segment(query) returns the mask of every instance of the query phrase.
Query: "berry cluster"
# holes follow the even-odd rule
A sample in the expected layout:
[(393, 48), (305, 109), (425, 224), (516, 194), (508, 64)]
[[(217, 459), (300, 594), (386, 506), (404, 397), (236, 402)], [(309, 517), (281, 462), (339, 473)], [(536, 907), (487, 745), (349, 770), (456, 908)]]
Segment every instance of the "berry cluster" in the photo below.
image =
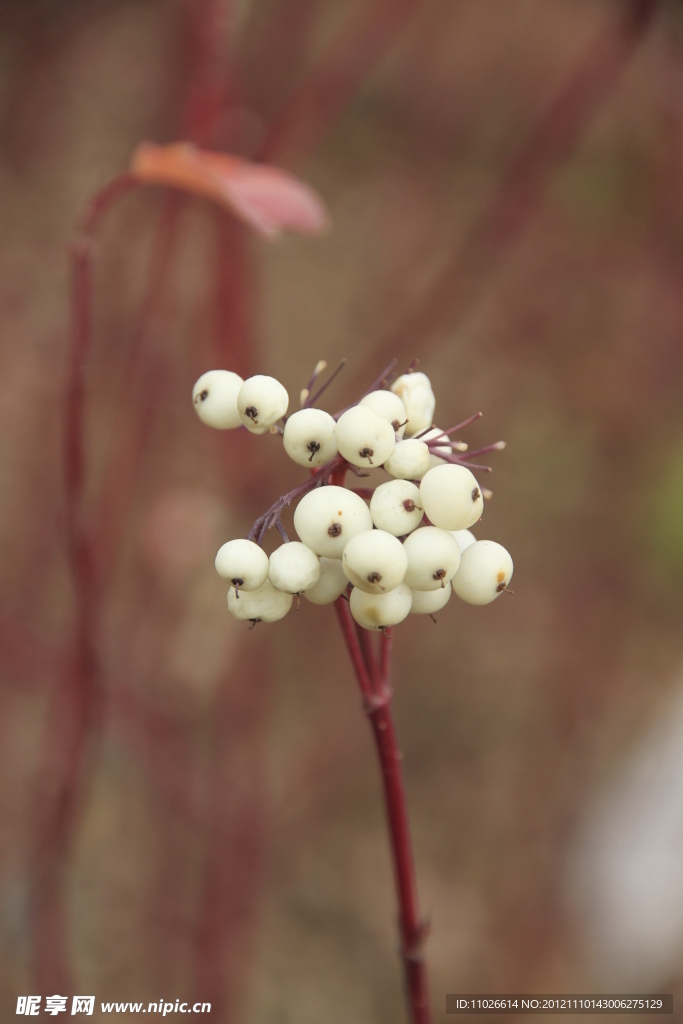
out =
[[(453, 593), (470, 604), (487, 605), (507, 589), (514, 568), (510, 554), (497, 542), (475, 539), (469, 528), (481, 519), (486, 493), (470, 469), (489, 470), (470, 461), (473, 456), (505, 447), (502, 441), (470, 453), (466, 444), (451, 437), (481, 414), (445, 431), (433, 426), (435, 398), (427, 375), (410, 371), (391, 382), (393, 363), (355, 405), (334, 416), (312, 406), (336, 375), (314, 392), (313, 387), (327, 364), (320, 362), (301, 396), (302, 409), (287, 416), (289, 397), (281, 382), (261, 374), (244, 380), (232, 371), (213, 370), (200, 377), (193, 389), (193, 404), (202, 422), (219, 430), (241, 427), (258, 434), (270, 432), (282, 435), (284, 449), (294, 462), (313, 471), (307, 481), (282, 497), (254, 524), (248, 538), (229, 541), (219, 549), (215, 562), (217, 573), (229, 583), (228, 609), (237, 619), (270, 622), (283, 618), (301, 593), (314, 604), (328, 604), (347, 595), (354, 620), (367, 630), (383, 630), (402, 621), (410, 613), (432, 615), (444, 607)], [(362, 477), (381, 466), (391, 478), (372, 490), (341, 487), (347, 469)], [(293, 522), (299, 541), (290, 541), (280, 517), (283, 510), (298, 498)], [(277, 527), (285, 542), (268, 557), (261, 545), (268, 528)]]

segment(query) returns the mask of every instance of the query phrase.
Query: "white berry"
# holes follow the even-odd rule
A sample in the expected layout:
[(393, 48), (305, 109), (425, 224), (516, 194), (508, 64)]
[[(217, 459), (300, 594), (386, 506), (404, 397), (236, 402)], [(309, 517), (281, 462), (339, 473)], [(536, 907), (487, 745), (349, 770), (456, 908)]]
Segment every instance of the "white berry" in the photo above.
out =
[(236, 588), (238, 593), (242, 591), (253, 591), (260, 587), (268, 579), (269, 564), (268, 555), (255, 543), (246, 539), (235, 539), (222, 545), (215, 558), (215, 567), (218, 574)]
[(400, 376), (391, 386), (391, 390), (400, 397), (403, 402), (408, 420), (405, 433), (408, 438), (432, 425), (435, 406), (435, 399), (429, 378), (423, 373), (415, 372)]
[(325, 605), (334, 602), (347, 589), (348, 581), (342, 567), (341, 559), (335, 558), (329, 558), (322, 556), (320, 560), (320, 576), (318, 582), (310, 589), (304, 592), (304, 596), (314, 604)]
[(238, 620), (273, 622), (283, 618), (289, 611), (292, 605), (293, 598), (292, 594), (276, 590), (267, 579), (257, 590), (237, 594), (232, 587), (228, 592), (228, 608), (231, 614)]
[(240, 389), (237, 398), (237, 407), (242, 423), (252, 432), (262, 433), (286, 414), (289, 402), (288, 393), (282, 384), (273, 377), (262, 375), (256, 375), (247, 379)]
[(433, 614), (443, 608), (448, 602), (452, 594), (452, 586), (450, 582), (443, 588), (439, 587), (437, 590), (427, 591), (412, 590), (412, 601), (411, 614)]
[(384, 593), (394, 589), (403, 581), (407, 567), (407, 556), (403, 546), (396, 536), (384, 531), (375, 529), (358, 534), (347, 543), (342, 558), (342, 567), (349, 581), (356, 587), (368, 593)]
[(405, 539), (404, 548), (408, 557), (408, 567), (405, 578), (405, 583), (413, 589), (429, 591), (446, 586), (456, 573), (460, 564), (461, 554), (457, 541), (449, 532), (432, 526), (418, 528)]
[(283, 544), (272, 553), (269, 560), (269, 580), (276, 589), (293, 594), (298, 594), (314, 586), (318, 581), (320, 574), (320, 565), (318, 557), (312, 550), (303, 543), (294, 541)]
[(286, 452), (294, 462), (305, 467), (316, 467), (325, 464), (337, 454), (337, 446), (335, 438), (336, 423), (333, 417), (325, 411), (313, 408), (306, 408), (294, 413), (288, 418), (283, 435), (283, 444)]
[(357, 588), (353, 589), (350, 596), (350, 607), (351, 613), (356, 622), (364, 628), (370, 630), (378, 630), (397, 624), (405, 619), (410, 612), (412, 601), (412, 594), (410, 589), (404, 582), (394, 589), (384, 594), (369, 594)]
[(430, 468), (430, 452), (426, 444), (420, 439), (406, 439), (397, 442), (391, 455), (384, 464), (384, 468), (392, 477), (410, 480), (420, 480)]
[(336, 440), (339, 451), (347, 461), (357, 466), (366, 467), (381, 466), (391, 454), (395, 445), (395, 430), (387, 419), (365, 406), (354, 406), (341, 415), (337, 423), (336, 432)]
[(423, 516), (419, 488), (409, 480), (392, 480), (379, 485), (374, 491), (370, 504), (370, 511), (374, 524), (378, 529), (398, 537), (406, 535), (419, 526)]
[(464, 466), (445, 464), (430, 469), (423, 478), (420, 485), (421, 499), (425, 513), (433, 524), (445, 530), (453, 531), (469, 528), (481, 518), (484, 506), (482, 493), (478, 483), (471, 471)]
[(230, 371), (220, 369), (209, 371), (202, 375), (195, 383), (192, 394), (195, 411), (202, 422), (208, 426), (217, 429), (233, 429), (242, 425), (237, 406), (237, 395), (244, 382), (240, 376)]
[(453, 580), (453, 589), (457, 596), (468, 603), (476, 605), (485, 605), (496, 599), (506, 588), (513, 574), (513, 564), (511, 556), (503, 546), (493, 541), (476, 541), (463, 552), (460, 567)]
[(407, 416), (405, 407), (399, 396), (388, 390), (379, 390), (371, 392), (362, 398), (358, 405), (368, 407), (391, 423), (395, 432), (399, 437), (403, 437), (406, 425)]
[(372, 518), (368, 507), (360, 496), (342, 487), (332, 485), (317, 488), (304, 496), (299, 503), (294, 513), (294, 527), (301, 541), (319, 555), (331, 558), (341, 558), (347, 542), (356, 534), (372, 528)]
[(453, 531), (449, 531), (456, 540), (462, 553), (468, 547), (476, 542), (476, 537), (472, 534), (470, 530), (464, 529), (465, 530)]

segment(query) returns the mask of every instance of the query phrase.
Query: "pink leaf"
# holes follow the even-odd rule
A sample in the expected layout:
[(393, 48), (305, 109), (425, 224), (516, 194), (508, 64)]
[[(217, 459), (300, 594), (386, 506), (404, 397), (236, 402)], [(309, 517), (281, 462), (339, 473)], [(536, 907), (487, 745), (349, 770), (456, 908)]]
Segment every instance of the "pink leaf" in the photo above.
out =
[(319, 234), (328, 226), (329, 218), (323, 201), (313, 189), (281, 169), (248, 161), (234, 156), (200, 150), (186, 142), (161, 147), (145, 142), (133, 154), (130, 171), (140, 182), (177, 188), (212, 200), (238, 217), (261, 235), (272, 239), (285, 228), (302, 234)]

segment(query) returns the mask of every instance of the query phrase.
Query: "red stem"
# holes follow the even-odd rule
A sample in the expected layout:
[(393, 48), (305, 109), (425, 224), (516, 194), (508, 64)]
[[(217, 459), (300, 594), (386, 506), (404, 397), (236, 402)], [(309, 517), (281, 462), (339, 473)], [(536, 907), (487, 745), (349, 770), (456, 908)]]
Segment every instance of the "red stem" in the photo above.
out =
[[(63, 465), (65, 493), (65, 534), (76, 604), (73, 651), (53, 695), (52, 738), (46, 747), (40, 780), (43, 807), (32, 855), (31, 903), (33, 968), (38, 989), (48, 991), (70, 989), (66, 915), (64, 908), (64, 870), (83, 785), (89, 737), (100, 728), (104, 701), (102, 689), (98, 684), (96, 652), (100, 613), (101, 585), (95, 555), (94, 530), (85, 526), (83, 505), (86, 465), (84, 422), (85, 402), (85, 369), (92, 342), (92, 277), (94, 240), (103, 217), (117, 201), (140, 184), (133, 173), (127, 172), (110, 181), (87, 202), (80, 221), (78, 237), (70, 252), (72, 272), (71, 332), (65, 389), (65, 432)], [(199, 60), (192, 77), (200, 80), (191, 91), (185, 118), (186, 135), (201, 141), (211, 130), (221, 112), (222, 96), (215, 83), (220, 66), (214, 31), (224, 8), (223, 0), (201, 0), (195, 24), (206, 30), (213, 62)], [(168, 275), (177, 216), (183, 201), (171, 196), (162, 216), (135, 342), (142, 341)], [(134, 368), (133, 362), (126, 377), (129, 384)]]
[(356, 623), (354, 623), (358, 641), (364, 662), (367, 667), (373, 687), (373, 696), (374, 702), (382, 698), (382, 694), (379, 685), (379, 672), (369, 632)]
[(92, 314), (91, 310), (93, 235), (103, 215), (117, 200), (137, 185), (132, 175), (124, 174), (111, 181), (90, 200), (81, 219), (81, 236), (71, 249), (72, 273), (72, 325), (65, 391), (65, 434), (63, 463), (65, 494), (65, 528), (67, 553), (73, 581), (76, 608), (73, 650), (53, 695), (50, 743), (46, 745), (39, 784), (42, 805), (32, 854), (31, 903), (32, 955), (34, 978), (40, 990), (61, 990), (69, 987), (69, 960), (66, 937), (66, 917), (63, 904), (63, 887), (67, 853), (79, 801), (88, 736), (100, 722), (103, 702), (101, 688), (97, 685), (95, 653), (99, 614), (99, 588), (92, 537), (83, 524), (82, 507), (85, 474), (84, 415), (86, 361), (91, 344)]
[[(364, 705), (371, 724), (381, 770), (399, 910), (399, 928), (408, 1000), (412, 1024), (431, 1024), (427, 972), (422, 951), (427, 934), (427, 926), (420, 913), (405, 790), (400, 764), (401, 756), (391, 710), (391, 692), (389, 674), (392, 637), (389, 629), (382, 639), (380, 665), (372, 675), (362, 650), (368, 650), (376, 667), (376, 662), (367, 631), (360, 629), (357, 635), (347, 602), (341, 597), (335, 603), (338, 618), (364, 700)], [(368, 687), (372, 696), (368, 701)]]
[(393, 635), (393, 630), (390, 626), (384, 632), (382, 636), (380, 659), (380, 670), (383, 679), (388, 686), (390, 676)]
[(342, 633), (348, 649), (366, 707), (372, 706), (374, 686), (367, 667), (355, 632), (354, 625), (345, 597), (340, 597), (335, 603), (335, 608)]

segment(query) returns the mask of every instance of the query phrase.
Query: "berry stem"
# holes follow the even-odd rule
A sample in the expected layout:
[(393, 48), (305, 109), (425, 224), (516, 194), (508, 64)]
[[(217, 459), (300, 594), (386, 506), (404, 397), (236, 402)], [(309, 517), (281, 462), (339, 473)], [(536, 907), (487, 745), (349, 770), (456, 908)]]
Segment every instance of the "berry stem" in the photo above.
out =
[(492, 468), (489, 466), (468, 461), (462, 456), (456, 456), (444, 454), (439, 454), (438, 457), (451, 464), (458, 465), (462, 465), (469, 469), (473, 469), (488, 473), (492, 472)]
[(361, 397), (362, 399), (372, 392), (383, 388), (395, 375), (393, 372), (397, 364), (397, 358), (392, 358), (388, 364), (377, 378), (374, 380)]
[[(374, 391), (383, 389), (396, 375), (393, 371), (397, 363), (397, 359), (393, 358), (376, 379), (366, 389), (360, 397), (359, 402), (368, 395)], [(348, 406), (334, 414), (333, 418), (337, 420), (353, 406)]]
[(304, 402), (302, 408), (311, 408), (332, 383), (344, 368), (346, 364), (346, 359), (342, 359), (337, 367), (326, 381), (318, 389), (315, 393), (311, 394), (311, 384), (308, 389), (309, 393)]
[(282, 522), (281, 519), (278, 518), (275, 525), (283, 539), (284, 543), (289, 543), (290, 539)]
[[(356, 632), (347, 602), (341, 597), (335, 603), (337, 615), (356, 675), (372, 730), (380, 765), (399, 910), (399, 928), (411, 1024), (430, 1024), (431, 1017), (426, 966), (424, 960), (423, 949), (428, 930), (427, 925), (420, 912), (405, 791), (400, 764), (401, 756), (391, 710), (391, 690), (389, 680), (392, 638), (390, 629), (383, 635), (379, 666), (370, 645), (371, 641), (368, 632), (359, 628)], [(372, 658), (370, 665), (364, 651)]]
[(260, 546), (268, 529), (274, 526), (280, 530), (282, 524), (280, 518), (282, 511), (290, 505), (292, 501), (314, 489), (321, 483), (327, 483), (342, 466), (344, 475), (346, 470), (346, 463), (341, 455), (336, 455), (333, 459), (313, 472), (309, 478), (286, 494), (277, 499), (269, 509), (255, 521), (248, 535), (248, 540), (255, 540)]
[(388, 686), (390, 676), (392, 648), (393, 642), (393, 629), (390, 627), (383, 632), (381, 643), (380, 664), (381, 676)]
[(383, 698), (378, 684), (379, 676), (378, 669), (370, 637), (369, 632), (361, 627), (358, 623), (355, 623), (356, 632), (363, 659), (367, 667), (372, 683), (374, 698), (375, 702)]
[(441, 432), (441, 437), (448, 436), (460, 431), (482, 417), (483, 413), (479, 411), (461, 422)]
[(353, 666), (364, 701), (364, 705), (368, 708), (372, 707), (374, 696), (374, 689), (371, 677), (364, 659), (347, 602), (342, 595), (335, 603), (335, 608), (341, 629)]
[(462, 456), (462, 460), (465, 461), (477, 456), (495, 451), (501, 451), (506, 447), (505, 442), (499, 441), (500, 442), (493, 443), (468, 452)]

